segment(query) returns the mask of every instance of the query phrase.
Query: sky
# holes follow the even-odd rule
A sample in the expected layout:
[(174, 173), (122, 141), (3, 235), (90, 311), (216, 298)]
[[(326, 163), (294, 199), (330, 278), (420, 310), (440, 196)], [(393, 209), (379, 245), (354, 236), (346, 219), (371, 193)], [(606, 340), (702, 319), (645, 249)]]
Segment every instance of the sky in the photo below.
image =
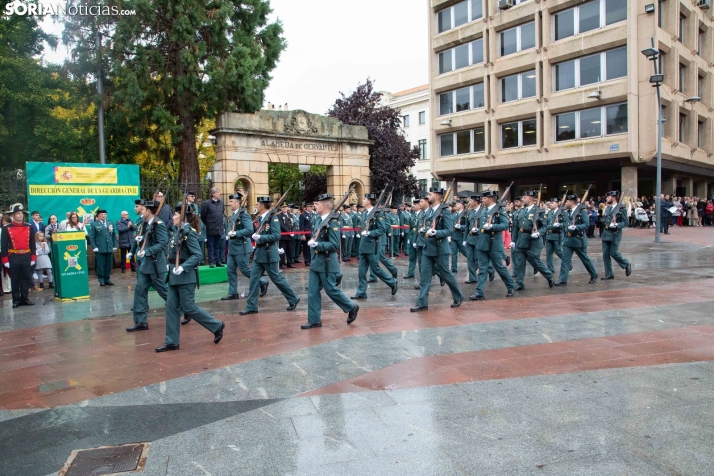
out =
[[(278, 105), (288, 103), (289, 109), (303, 109), (313, 113), (325, 114), (341, 92), (348, 94), (369, 77), (374, 80), (377, 91), (397, 92), (428, 83), (427, 51), (428, 47), (427, 24), (427, 1), (420, 0), (270, 0), (273, 10), (272, 19), (279, 19), (283, 25), (288, 45), (272, 75), (273, 79), (265, 93), (265, 101)], [(47, 51), (44, 56), (49, 62), (62, 62), (68, 53), (61, 47), (54, 51)], [(59, 36), (63, 28), (46, 18), (42, 25), (47, 30)]]

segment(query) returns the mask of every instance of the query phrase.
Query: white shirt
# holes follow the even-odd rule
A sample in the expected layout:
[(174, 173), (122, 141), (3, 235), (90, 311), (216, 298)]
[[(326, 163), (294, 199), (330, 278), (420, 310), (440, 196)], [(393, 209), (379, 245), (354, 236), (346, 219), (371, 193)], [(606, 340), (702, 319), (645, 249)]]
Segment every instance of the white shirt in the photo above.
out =
[(368, 213), (375, 207), (371, 207), (366, 209), (367, 213)]
[(330, 214), (329, 212), (323, 215), (320, 215), (320, 217), (321, 221), (325, 221), (323, 220)]
[(492, 205), (487, 208), (487, 211), (489, 211), (495, 207), (497, 205), (495, 204)]
[(233, 212), (233, 216), (234, 215), (240, 211), (240, 207), (239, 209), (237, 209)]
[(260, 216), (260, 220), (262, 224), (263, 223), (266, 217), (270, 212), (270, 211), (271, 210), (267, 211), (263, 214)]
[(436, 212), (438, 208), (440, 205), (441, 204), (437, 204), (431, 207), (434, 212)]

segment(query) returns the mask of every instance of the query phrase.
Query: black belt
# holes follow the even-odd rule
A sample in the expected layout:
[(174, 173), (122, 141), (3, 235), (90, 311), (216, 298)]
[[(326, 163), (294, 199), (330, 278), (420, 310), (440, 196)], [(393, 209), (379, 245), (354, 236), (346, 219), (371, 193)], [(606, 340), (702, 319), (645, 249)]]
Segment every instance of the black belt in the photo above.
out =
[(315, 250), (315, 254), (317, 255), (324, 254), (324, 255), (335, 254), (338, 252), (334, 251), (328, 251), (330, 252)]
[(272, 243), (268, 243), (260, 244), (256, 245), (256, 248), (263, 248), (267, 249), (271, 246), (275, 244), (275, 242), (270, 242)]

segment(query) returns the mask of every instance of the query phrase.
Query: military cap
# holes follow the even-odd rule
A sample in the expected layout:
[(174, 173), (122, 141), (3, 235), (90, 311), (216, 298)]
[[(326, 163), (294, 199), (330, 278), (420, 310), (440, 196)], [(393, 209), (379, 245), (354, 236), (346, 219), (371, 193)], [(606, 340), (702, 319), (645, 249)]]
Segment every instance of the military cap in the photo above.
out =
[(96, 211), (95, 216), (103, 213), (107, 213), (108, 212), (104, 209), (100, 209)]
[(411, 207), (412, 205), (412, 204), (408, 202), (403, 205), (406, 207)]
[(530, 191), (527, 191), (523, 192), (522, 196), (530, 196), (534, 197), (538, 194), (534, 191), (528, 190)]
[(358, 210), (360, 208), (364, 208), (363, 205), (359, 204), (357, 206)]
[(145, 200), (143, 199), (138, 199), (134, 201), (135, 205), (142, 205), (142, 207), (145, 203)]
[(377, 198), (376, 194), (371, 193), (367, 193), (363, 196), (366, 198), (372, 200), (376, 200)]
[(431, 187), (429, 190), (430, 194), (431, 193), (445, 194), (445, 190), (443, 188), (437, 187)]
[(344, 204), (346, 205), (343, 205), (343, 209), (347, 210), (351, 208), (352, 207), (348, 204)]
[(258, 196), (257, 198), (257, 202), (262, 203), (272, 203), (273, 201), (272, 197), (268, 196)]
[(148, 208), (157, 208), (159, 205), (158, 201), (150, 200), (145, 200), (144, 202), (144, 206)]
[(391, 204), (390, 204), (389, 208), (392, 209), (397, 209), (398, 207), (398, 205), (393, 203)]
[[(186, 208), (185, 206), (184, 214), (188, 216), (193, 216), (194, 212), (193, 207), (189, 206), (187, 206)], [(181, 213), (181, 210), (183, 206), (183, 202), (178, 202), (175, 206), (175, 212)]]
[(561, 202), (559, 201), (561, 200), (557, 197), (552, 197), (550, 200), (550, 202), (557, 203)]
[(237, 192), (236, 192), (233, 194), (228, 196), (229, 199), (233, 199), (238, 201), (242, 200), (243, 196), (241, 193)]
[(481, 202), (482, 195), (480, 194), (470, 195), (470, 199)]
[(606, 193), (606, 196), (618, 196), (620, 195), (619, 191), (611, 191)]
[(576, 201), (578, 200), (578, 196), (573, 194), (566, 196), (566, 200), (571, 200)]
[(420, 199), (424, 199), (428, 198), (428, 193), (424, 192), (422, 192), (419, 196)]
[(420, 199), (414, 199), (413, 202), (414, 204), (418, 204), (420, 203)]
[(498, 192), (494, 190), (489, 190), (482, 192), (482, 194), (483, 197), (488, 197), (497, 198), (498, 196)]
[(190, 191), (185, 194), (188, 196), (194, 196), (194, 198), (196, 194), (194, 193), (196, 192)]
[(329, 200), (334, 198), (330, 193), (326, 193), (324, 194), (318, 195), (315, 200), (319, 202), (320, 201)]
[(16, 203), (11, 205), (6, 213), (11, 214), (13, 214), (19, 212), (27, 213), (24, 208), (24, 206), (20, 203)]

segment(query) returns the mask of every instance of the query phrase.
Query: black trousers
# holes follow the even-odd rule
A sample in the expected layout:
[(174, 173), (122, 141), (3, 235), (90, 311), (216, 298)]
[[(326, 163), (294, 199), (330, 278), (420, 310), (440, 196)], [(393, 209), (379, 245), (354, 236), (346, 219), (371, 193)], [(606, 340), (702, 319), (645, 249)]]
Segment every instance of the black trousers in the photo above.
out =
[(28, 301), (28, 293), (32, 283), (33, 268), (31, 264), (31, 253), (21, 255), (19, 254), (9, 254), (10, 274), (13, 303), (22, 303)]
[(288, 234), (287, 239), (279, 239), (279, 245), (284, 251), (284, 253), (280, 255), (280, 266), (291, 265), (293, 264), (291, 255), (292, 243), (292, 238)]
[(310, 249), (308, 245), (308, 241), (307, 239), (304, 241), (302, 241), (302, 248), (303, 258), (306, 265), (310, 263), (311, 259), (310, 253)]
[[(130, 248), (120, 248), (120, 266), (122, 270), (126, 270), (126, 255), (130, 250)], [(136, 269), (135, 258), (133, 254), (130, 260), (130, 267), (133, 271), (134, 270)]]

